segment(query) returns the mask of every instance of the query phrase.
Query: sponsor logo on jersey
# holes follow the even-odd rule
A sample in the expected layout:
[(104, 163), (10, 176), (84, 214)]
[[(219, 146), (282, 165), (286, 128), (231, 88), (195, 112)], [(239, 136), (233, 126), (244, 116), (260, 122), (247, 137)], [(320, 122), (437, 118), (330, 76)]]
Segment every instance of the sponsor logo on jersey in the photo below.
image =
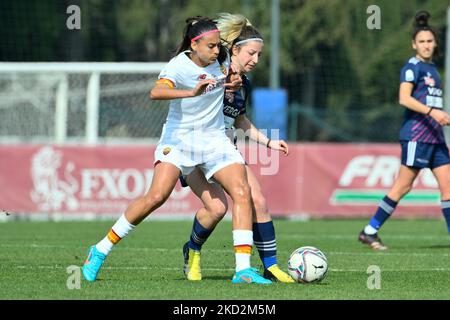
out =
[(226, 81), (226, 77), (222, 76), (216, 77), (215, 75), (214, 78), (216, 81), (216, 83), (214, 84), (209, 84), (205, 89), (203, 93), (202, 93), (203, 95), (208, 93), (216, 89), (217, 88), (222, 88), (224, 85)]
[(432, 77), (432, 75), (428, 72), (427, 71), (427, 75), (428, 76), (424, 77), (424, 81), (426, 85), (433, 87), (435, 86), (435, 81)]
[(199, 74), (198, 80), (202, 80), (206, 79), (207, 75), (208, 74), (201, 74), (200, 76)]
[(224, 114), (231, 117), (236, 118), (240, 113), (240, 109), (235, 108), (232, 106), (227, 105), (225, 106), (224, 107)]

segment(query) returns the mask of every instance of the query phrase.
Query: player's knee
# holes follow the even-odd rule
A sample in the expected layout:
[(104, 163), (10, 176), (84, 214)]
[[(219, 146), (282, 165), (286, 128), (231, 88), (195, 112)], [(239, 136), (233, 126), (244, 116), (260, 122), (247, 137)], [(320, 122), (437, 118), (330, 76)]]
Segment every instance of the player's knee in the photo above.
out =
[(239, 183), (239, 184), (232, 188), (230, 196), (231, 196), (234, 202), (250, 202), (251, 200), (251, 192), (250, 188), (248, 184), (243, 182), (244, 183)]
[(146, 196), (145, 201), (146, 199), (146, 208), (147, 206), (150, 210), (154, 208), (154, 207), (158, 207), (162, 205), (166, 200), (168, 197), (168, 195), (166, 195), (160, 191), (153, 191), (155, 192), (151, 192)]
[(218, 201), (213, 201), (208, 207), (207, 209), (212, 218), (217, 221), (222, 219), (226, 213), (228, 209), (227, 203), (223, 203), (222, 201), (216, 200)]
[(266, 214), (268, 210), (267, 207), (267, 203), (265, 197), (261, 194), (257, 194), (259, 195), (253, 195), (252, 199), (254, 204), (257, 215)]

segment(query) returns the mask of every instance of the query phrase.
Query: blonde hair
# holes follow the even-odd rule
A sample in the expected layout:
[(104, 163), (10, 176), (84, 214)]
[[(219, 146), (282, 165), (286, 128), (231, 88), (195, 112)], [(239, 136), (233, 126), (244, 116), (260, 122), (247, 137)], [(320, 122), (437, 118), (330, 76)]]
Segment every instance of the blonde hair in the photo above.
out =
[(232, 46), (241, 35), (245, 27), (252, 27), (252, 25), (248, 19), (244, 16), (240, 14), (220, 13), (217, 20), (217, 26), (220, 31), (220, 35), (224, 46), (230, 49)]

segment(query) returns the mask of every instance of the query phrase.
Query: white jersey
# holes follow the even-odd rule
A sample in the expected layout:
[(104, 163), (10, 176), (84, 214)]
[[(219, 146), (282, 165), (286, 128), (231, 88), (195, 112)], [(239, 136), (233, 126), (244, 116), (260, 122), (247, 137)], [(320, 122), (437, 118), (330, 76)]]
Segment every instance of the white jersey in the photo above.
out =
[(187, 55), (188, 51), (184, 51), (169, 61), (159, 75), (158, 79), (166, 79), (173, 83), (175, 89), (180, 89), (191, 90), (197, 85), (199, 81), (206, 79), (216, 79), (216, 84), (208, 86), (203, 94), (195, 97), (176, 99), (170, 101), (170, 108), (165, 125), (166, 129), (210, 130), (224, 130), (224, 117), (223, 113), (224, 85), (230, 64), (229, 56), (221, 67), (217, 61), (205, 67), (201, 67), (195, 64)]
[(229, 56), (222, 66), (217, 62), (205, 67), (199, 67), (187, 56), (185, 51), (174, 57), (160, 73), (159, 78), (170, 82), (170, 85), (177, 89), (192, 89), (203, 79), (216, 79), (216, 84), (207, 86), (204, 93), (198, 97), (175, 99), (171, 100), (170, 107), (166, 122), (163, 128), (160, 140), (155, 151), (155, 164), (161, 162), (171, 163), (178, 168), (183, 176), (187, 176), (197, 167), (201, 169), (208, 180), (218, 171), (227, 166), (234, 163), (245, 164), (242, 156), (232, 144), (225, 134), (224, 116), (223, 112), (224, 84), (230, 63)]

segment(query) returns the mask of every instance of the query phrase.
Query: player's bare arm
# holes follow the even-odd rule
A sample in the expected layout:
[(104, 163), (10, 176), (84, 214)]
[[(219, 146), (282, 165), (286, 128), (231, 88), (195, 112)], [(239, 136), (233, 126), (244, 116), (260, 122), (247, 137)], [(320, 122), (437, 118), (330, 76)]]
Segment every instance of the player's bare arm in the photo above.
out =
[(239, 115), (236, 119), (235, 123), (235, 127), (243, 130), (249, 133), (250, 139), (265, 145), (269, 148), (276, 150), (282, 151), (286, 156), (289, 154), (289, 150), (288, 145), (284, 140), (272, 140), (270, 139), (253, 125), (253, 123), (244, 115)]
[(207, 79), (199, 81), (199, 82), (194, 89), (190, 90), (186, 89), (177, 89), (165, 83), (157, 84), (155, 86), (150, 93), (150, 98), (154, 100), (167, 100), (183, 98), (194, 97), (202, 94), (206, 88), (210, 84), (214, 84), (216, 81), (213, 79)]

